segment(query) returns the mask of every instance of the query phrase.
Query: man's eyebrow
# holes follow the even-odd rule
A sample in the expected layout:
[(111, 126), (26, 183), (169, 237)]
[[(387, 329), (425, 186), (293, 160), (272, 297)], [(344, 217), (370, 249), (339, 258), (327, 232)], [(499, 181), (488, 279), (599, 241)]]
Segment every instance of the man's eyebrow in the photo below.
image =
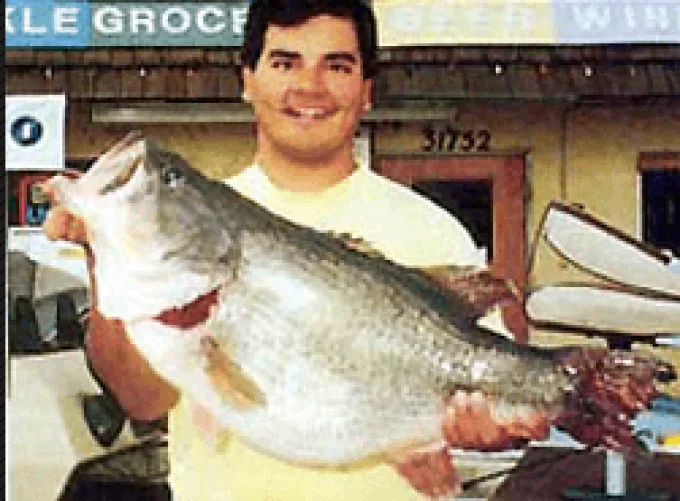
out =
[(356, 55), (352, 53), (348, 52), (332, 52), (324, 55), (324, 59), (328, 61), (342, 61), (347, 62), (353, 64), (358, 64), (358, 59)]
[(279, 57), (284, 58), (301, 58), (301, 54), (297, 52), (283, 49), (273, 49), (268, 52), (268, 57), (273, 58)]

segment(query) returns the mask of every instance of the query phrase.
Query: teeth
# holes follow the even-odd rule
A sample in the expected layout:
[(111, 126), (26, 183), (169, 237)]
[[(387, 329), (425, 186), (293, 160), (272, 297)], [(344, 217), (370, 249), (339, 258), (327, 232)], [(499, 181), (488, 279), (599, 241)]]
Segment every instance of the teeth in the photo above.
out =
[(318, 118), (323, 117), (325, 113), (323, 109), (308, 108), (304, 108), (300, 109), (294, 109), (293, 112), (298, 115), (307, 118)]

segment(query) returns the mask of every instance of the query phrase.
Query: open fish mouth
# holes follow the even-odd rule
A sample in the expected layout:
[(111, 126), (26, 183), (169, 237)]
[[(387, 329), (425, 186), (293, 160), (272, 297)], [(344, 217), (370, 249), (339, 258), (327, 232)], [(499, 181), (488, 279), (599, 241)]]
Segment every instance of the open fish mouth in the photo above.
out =
[(134, 192), (143, 184), (144, 178), (147, 142), (140, 132), (132, 132), (104, 153), (83, 175), (75, 177), (66, 173), (55, 176), (48, 182), (54, 194), (55, 201), (62, 204), (75, 214), (87, 220), (89, 216), (97, 212), (103, 200), (115, 194), (115, 198), (119, 200)]
[(89, 212), (86, 208), (98, 198), (116, 193), (124, 194), (135, 189), (144, 170), (146, 146), (146, 140), (138, 131), (129, 134), (100, 157), (85, 174), (74, 179), (67, 176), (57, 176), (51, 180), (55, 189), (56, 200), (82, 216)]
[(105, 195), (124, 187), (131, 181), (135, 173), (140, 169), (143, 164), (142, 158), (137, 158), (130, 162), (126, 162), (122, 167), (122, 168), (113, 179), (98, 191), (99, 195)]
[(109, 150), (91, 167), (90, 171), (86, 177), (92, 176), (96, 185), (102, 185), (97, 190), (97, 195), (106, 195), (129, 185), (135, 174), (142, 169), (144, 161), (144, 154), (146, 147), (146, 141), (140, 132), (132, 132)]

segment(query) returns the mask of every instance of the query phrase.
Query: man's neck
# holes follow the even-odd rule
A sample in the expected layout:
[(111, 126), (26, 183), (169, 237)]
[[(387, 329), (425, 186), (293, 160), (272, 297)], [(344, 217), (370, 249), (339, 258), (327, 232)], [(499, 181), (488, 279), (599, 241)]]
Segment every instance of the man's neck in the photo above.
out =
[(286, 191), (301, 192), (318, 192), (334, 186), (350, 176), (357, 168), (351, 151), (341, 155), (337, 155), (324, 159), (296, 159), (273, 154), (260, 150), (256, 156), (256, 161), (263, 170), (272, 184)]

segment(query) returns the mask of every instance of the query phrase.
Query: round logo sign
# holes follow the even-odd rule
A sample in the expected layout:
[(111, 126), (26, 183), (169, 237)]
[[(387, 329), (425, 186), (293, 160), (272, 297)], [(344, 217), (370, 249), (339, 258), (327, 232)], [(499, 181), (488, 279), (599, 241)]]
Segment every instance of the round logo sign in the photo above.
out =
[(30, 116), (21, 116), (13, 121), (11, 125), (11, 136), (14, 141), (21, 146), (32, 146), (39, 142), (43, 135), (43, 124), (35, 118)]

